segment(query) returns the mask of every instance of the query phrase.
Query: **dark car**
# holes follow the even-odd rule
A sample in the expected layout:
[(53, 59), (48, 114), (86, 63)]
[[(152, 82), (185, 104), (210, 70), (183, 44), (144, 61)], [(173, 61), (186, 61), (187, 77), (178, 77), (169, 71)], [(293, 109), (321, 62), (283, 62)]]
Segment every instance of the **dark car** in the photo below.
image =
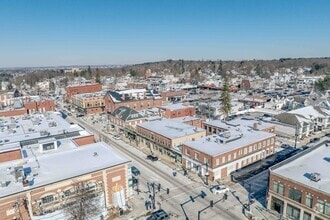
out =
[(160, 209), (156, 211), (151, 214), (151, 216), (150, 216), (145, 220), (165, 220), (170, 219), (169, 215), (162, 209)]
[(330, 133), (326, 133), (325, 136), (330, 137)]
[(132, 166), (131, 169), (132, 174), (136, 176), (140, 175), (141, 174), (139, 170), (134, 166)]
[(158, 159), (158, 157), (153, 155), (149, 155), (148, 154), (147, 159), (153, 161), (157, 161)]
[(320, 141), (320, 138), (314, 138), (310, 140), (310, 143), (314, 143)]

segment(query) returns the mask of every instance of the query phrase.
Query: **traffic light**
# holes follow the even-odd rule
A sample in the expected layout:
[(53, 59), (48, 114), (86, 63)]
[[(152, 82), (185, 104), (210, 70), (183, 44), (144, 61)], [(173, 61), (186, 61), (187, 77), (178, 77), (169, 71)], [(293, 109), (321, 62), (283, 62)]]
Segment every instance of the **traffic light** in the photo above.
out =
[(170, 189), (168, 188), (166, 190), (168, 195), (170, 193)]
[(202, 199), (203, 197), (203, 200), (206, 196), (206, 193), (203, 191), (202, 190), (200, 195)]
[(158, 185), (158, 192), (160, 192), (161, 186), (160, 182)]
[(195, 202), (195, 200), (193, 196), (190, 196), (191, 201), (194, 202)]
[(212, 199), (210, 202), (210, 207), (213, 207), (214, 205), (214, 203)]

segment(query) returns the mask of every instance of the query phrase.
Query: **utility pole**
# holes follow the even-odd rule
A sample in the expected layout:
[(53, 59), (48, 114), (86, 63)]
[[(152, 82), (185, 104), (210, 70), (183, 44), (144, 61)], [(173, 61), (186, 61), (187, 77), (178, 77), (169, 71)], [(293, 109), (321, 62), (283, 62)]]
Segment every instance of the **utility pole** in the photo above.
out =
[(298, 135), (299, 137), (298, 132), (298, 123), (296, 124), (295, 135), (295, 144), (294, 148), (296, 149), (297, 145)]

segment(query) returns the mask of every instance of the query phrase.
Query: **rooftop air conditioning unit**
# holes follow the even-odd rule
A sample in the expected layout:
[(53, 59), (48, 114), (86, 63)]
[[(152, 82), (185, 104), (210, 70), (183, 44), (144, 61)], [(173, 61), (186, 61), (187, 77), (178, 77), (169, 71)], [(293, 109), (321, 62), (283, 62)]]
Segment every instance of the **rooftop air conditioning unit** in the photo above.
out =
[(310, 180), (317, 182), (321, 180), (321, 175), (319, 173), (313, 172), (315, 173), (311, 173), (310, 178)]

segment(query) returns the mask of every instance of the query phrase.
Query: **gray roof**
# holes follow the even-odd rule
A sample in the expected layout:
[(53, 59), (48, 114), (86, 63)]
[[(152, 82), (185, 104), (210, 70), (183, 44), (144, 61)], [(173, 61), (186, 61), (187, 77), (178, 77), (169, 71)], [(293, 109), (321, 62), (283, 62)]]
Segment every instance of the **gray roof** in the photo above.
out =
[[(330, 196), (330, 144), (329, 142), (327, 147), (326, 144), (322, 144), (321, 146), (311, 149), (298, 155), (292, 160), (287, 160), (278, 165), (271, 168), (271, 172), (275, 174), (298, 183), (320, 191), (324, 192)], [(321, 174), (321, 181), (315, 182), (310, 180), (310, 174), (315, 172)]]
[[(77, 132), (83, 132), (83, 128), (76, 124), (71, 124), (69, 123), (61, 117), (60, 113), (54, 112), (48, 112), (44, 114), (35, 114), (27, 116), (12, 117), (8, 117), (4, 118), (0, 121), (0, 144), (4, 144), (25, 141), (34, 139), (47, 138), (52, 137), (66, 133), (67, 134)], [(2, 146), (0, 145), (0, 149)]]
[(144, 116), (142, 114), (135, 110), (125, 106), (120, 106), (111, 113), (112, 116), (115, 117), (119, 118), (124, 121), (128, 121), (133, 120), (144, 118)]
[(170, 139), (173, 139), (178, 138), (197, 133), (204, 133), (205, 131), (204, 129), (198, 128), (195, 127), (184, 123), (178, 122), (174, 120), (168, 119), (162, 118), (164, 119), (143, 123), (136, 126), (141, 127), (153, 132), (161, 135)]
[(216, 156), (254, 143), (267, 139), (271, 137), (275, 137), (276, 135), (272, 133), (261, 131), (250, 129), (244, 129), (243, 127), (239, 127), (237, 130), (233, 129), (230, 130), (230, 137), (227, 138), (223, 137), (224, 133), (219, 133), (221, 134), (207, 136), (203, 138), (193, 141), (188, 141), (183, 144), (198, 151), (212, 156)]
[[(120, 156), (117, 152), (104, 142), (100, 142), (87, 145), (81, 148), (75, 146), (72, 142), (63, 141), (59, 149), (48, 153), (42, 153), (38, 152), (38, 146), (22, 149), (26, 151), (25, 158), (21, 160), (6, 162), (0, 164), (0, 181), (7, 182), (7, 186), (0, 189), (0, 198), (6, 196), (24, 191), (29, 190), (60, 181), (73, 178), (79, 176), (128, 162), (130, 161)], [(23, 187), (22, 183), (17, 182), (13, 173), (14, 167), (23, 166), (24, 172), (27, 172), (27, 179), (30, 180), (30, 185), (26, 187)], [(29, 152), (34, 150), (34, 153)], [(34, 176), (33, 174), (39, 174)]]

